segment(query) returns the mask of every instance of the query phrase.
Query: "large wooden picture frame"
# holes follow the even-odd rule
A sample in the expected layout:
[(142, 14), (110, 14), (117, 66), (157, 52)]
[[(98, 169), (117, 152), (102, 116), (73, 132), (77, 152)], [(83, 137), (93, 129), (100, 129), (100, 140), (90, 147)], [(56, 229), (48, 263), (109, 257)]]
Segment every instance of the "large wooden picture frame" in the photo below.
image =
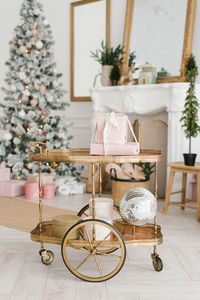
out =
[[(163, 83), (182, 82), (186, 81), (186, 75), (185, 77), (186, 69), (186, 63), (192, 52), (192, 47), (194, 27), (196, 7), (196, 0), (188, 0), (187, 3), (187, 9), (185, 25), (184, 42), (183, 47), (181, 64), (180, 69), (180, 75), (178, 76), (161, 77), (157, 77), (157, 83)], [(130, 38), (132, 27), (132, 23), (134, 7), (134, 0), (127, 0), (126, 13), (125, 25), (124, 30), (124, 37), (123, 41), (124, 49), (124, 56), (122, 68), (122, 73), (126, 75), (128, 68), (128, 63), (130, 44)]]
[[(84, 96), (75, 96), (75, 92), (74, 87), (75, 80), (74, 75), (75, 77), (74, 64), (75, 60), (74, 51), (75, 50), (74, 39), (75, 26), (74, 21), (74, 11), (75, 7), (82, 5), (85, 5), (90, 3), (102, 1), (103, 0), (84, 0), (80, 1), (74, 2), (70, 4), (70, 25), (71, 23), (70, 30), (70, 83), (71, 101), (91, 101), (91, 98), (83, 95)], [(105, 35), (106, 39), (106, 44), (109, 48), (110, 46), (110, 0), (106, 0), (106, 31)], [(92, 27), (91, 30), (93, 30)]]

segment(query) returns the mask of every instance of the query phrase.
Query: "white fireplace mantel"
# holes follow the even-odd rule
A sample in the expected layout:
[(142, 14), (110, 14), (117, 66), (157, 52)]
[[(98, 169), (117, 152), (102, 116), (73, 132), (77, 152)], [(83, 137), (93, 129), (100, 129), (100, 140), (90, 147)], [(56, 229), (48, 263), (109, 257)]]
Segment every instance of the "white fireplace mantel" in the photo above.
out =
[[(167, 161), (169, 162), (183, 160), (182, 152), (188, 152), (188, 142), (185, 137), (180, 122), (181, 112), (183, 108), (187, 89), (188, 89), (188, 83), (168, 83), (166, 84), (142, 85), (120, 86), (109, 87), (93, 88), (90, 90), (90, 94), (93, 104), (93, 115), (92, 122), (95, 123), (96, 118), (99, 113), (108, 112), (112, 111), (129, 114), (148, 115), (154, 115), (163, 111), (168, 111), (168, 138)], [(193, 152), (198, 153), (198, 161), (200, 158), (200, 149), (199, 136), (192, 148)], [(200, 100), (200, 85), (196, 83), (196, 95)]]

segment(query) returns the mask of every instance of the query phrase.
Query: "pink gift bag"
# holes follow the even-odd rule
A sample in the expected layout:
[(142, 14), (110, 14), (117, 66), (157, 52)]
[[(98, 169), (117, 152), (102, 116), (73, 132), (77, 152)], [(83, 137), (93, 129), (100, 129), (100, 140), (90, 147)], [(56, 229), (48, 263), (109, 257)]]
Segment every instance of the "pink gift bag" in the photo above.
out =
[[(117, 114), (113, 112), (105, 116), (104, 119), (98, 118), (96, 126), (91, 140), (90, 149), (90, 154), (93, 155), (138, 155), (140, 151), (139, 143), (138, 143), (132, 127), (128, 118), (127, 115)], [(125, 132), (125, 128), (129, 128), (135, 141), (136, 142), (127, 142), (127, 129)], [(115, 142), (116, 132), (114, 136), (113, 125), (118, 133), (120, 137), (120, 141), (125, 141), (125, 143), (119, 143)], [(119, 115), (122, 121), (122, 131), (119, 123), (118, 125), (116, 116)], [(105, 126), (103, 130), (103, 134), (102, 135), (103, 121), (101, 120), (106, 120)], [(98, 136), (98, 123), (100, 119), (99, 132)], [(93, 141), (95, 140), (96, 131), (97, 133), (97, 142)], [(100, 143), (101, 140), (103, 136), (103, 143)], [(113, 132), (114, 138), (111, 137)], [(127, 122), (125, 127), (124, 122)]]
[(117, 114), (113, 112), (112, 113), (104, 114), (99, 115), (97, 119), (97, 143), (100, 144), (104, 144), (105, 142), (106, 137), (109, 142), (109, 144), (122, 144), (124, 145), (127, 141), (127, 135), (128, 131), (127, 122), (127, 116), (123, 114)]

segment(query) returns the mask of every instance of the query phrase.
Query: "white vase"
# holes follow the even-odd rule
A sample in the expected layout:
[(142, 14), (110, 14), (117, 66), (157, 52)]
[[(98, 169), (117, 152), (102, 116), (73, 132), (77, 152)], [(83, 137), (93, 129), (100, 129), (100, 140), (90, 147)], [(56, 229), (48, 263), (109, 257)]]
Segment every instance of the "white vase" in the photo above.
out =
[(112, 65), (102, 65), (102, 71), (101, 80), (101, 84), (104, 86), (111, 86), (110, 74), (113, 67)]

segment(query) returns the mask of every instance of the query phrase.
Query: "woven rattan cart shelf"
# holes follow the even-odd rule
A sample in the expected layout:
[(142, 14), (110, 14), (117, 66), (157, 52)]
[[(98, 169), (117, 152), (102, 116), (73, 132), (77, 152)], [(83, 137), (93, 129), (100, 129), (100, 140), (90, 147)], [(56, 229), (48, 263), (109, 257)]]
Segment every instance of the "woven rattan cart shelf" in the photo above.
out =
[[(157, 246), (162, 243), (162, 235), (160, 226), (157, 223), (157, 218), (154, 219), (154, 224), (149, 224), (142, 226), (136, 226), (128, 224), (122, 218), (117, 208), (113, 208), (118, 212), (118, 218), (113, 221), (113, 225), (104, 221), (95, 218), (95, 185), (94, 180), (95, 164), (99, 163), (99, 175), (100, 180), (99, 189), (99, 197), (101, 197), (102, 191), (102, 163), (127, 163), (150, 162), (155, 164), (155, 197), (157, 200), (157, 167), (158, 163), (161, 159), (161, 152), (156, 150), (143, 150), (138, 156), (97, 156), (89, 154), (89, 149), (73, 149), (49, 150), (46, 144), (34, 142), (31, 146), (36, 147), (36, 151), (29, 155), (31, 161), (37, 161), (39, 165), (39, 224), (31, 233), (31, 240), (42, 243), (40, 253), (42, 262), (48, 265), (53, 261), (54, 257), (53, 252), (44, 248), (44, 243), (61, 244), (61, 251), (64, 262), (68, 269), (76, 276), (81, 279), (88, 281), (98, 282), (110, 279), (120, 271), (125, 261), (126, 255), (126, 247), (131, 246), (153, 246), (154, 250), (152, 256), (153, 265), (156, 271), (161, 271), (163, 267), (162, 262), (156, 250)], [(92, 177), (93, 181), (92, 198), (92, 219), (88, 218), (88, 213), (89, 205), (87, 205), (79, 211), (78, 216), (87, 218), (83, 220), (72, 226), (66, 233), (63, 239), (58, 238), (53, 236), (53, 225), (51, 221), (42, 221), (42, 195), (41, 166), (42, 162), (47, 162), (84, 163), (88, 163), (92, 165)], [(116, 263), (108, 264), (106, 266), (111, 265), (111, 270), (102, 271), (101, 266), (100, 259), (110, 258), (111, 260), (116, 259)], [(95, 236), (99, 227), (103, 228), (104, 232), (107, 230), (106, 236), (101, 239)], [(98, 275), (94, 275), (95, 271), (93, 267), (90, 271), (86, 266), (88, 261), (93, 259)], [(75, 239), (70, 237), (77, 229), (79, 233), (79, 238)], [(72, 260), (76, 261), (75, 266), (71, 263), (70, 258), (71, 252), (73, 252)], [(85, 255), (82, 259), (81, 255), (76, 253), (78, 251)], [(78, 265), (77, 261), (80, 257), (81, 262)]]

